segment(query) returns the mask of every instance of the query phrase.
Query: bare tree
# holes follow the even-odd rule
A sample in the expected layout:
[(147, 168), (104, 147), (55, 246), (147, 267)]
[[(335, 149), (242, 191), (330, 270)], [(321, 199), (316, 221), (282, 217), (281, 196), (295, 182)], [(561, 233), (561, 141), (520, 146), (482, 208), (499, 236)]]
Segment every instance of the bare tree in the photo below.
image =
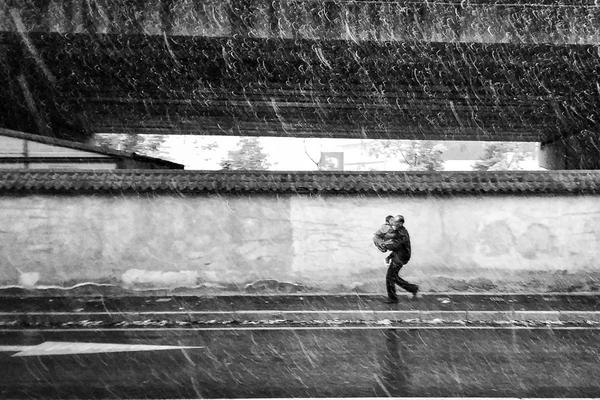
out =
[(369, 153), (378, 157), (396, 157), (408, 165), (408, 170), (419, 171), (435, 171), (443, 169), (443, 160), (442, 156), (445, 150), (445, 146), (432, 141), (420, 141), (416, 140), (410, 141), (382, 140), (374, 143), (370, 148)]
[(504, 170), (519, 169), (519, 163), (526, 159), (530, 154), (530, 152), (525, 151), (516, 143), (491, 143), (486, 146), (482, 159), (474, 164), (473, 168), (478, 171), (499, 170)]
[(160, 147), (164, 142), (166, 138), (162, 135), (150, 135), (128, 134), (96, 134), (92, 140), (92, 144), (105, 148), (118, 150), (131, 153), (133, 152), (148, 155), (156, 155), (159, 151)]

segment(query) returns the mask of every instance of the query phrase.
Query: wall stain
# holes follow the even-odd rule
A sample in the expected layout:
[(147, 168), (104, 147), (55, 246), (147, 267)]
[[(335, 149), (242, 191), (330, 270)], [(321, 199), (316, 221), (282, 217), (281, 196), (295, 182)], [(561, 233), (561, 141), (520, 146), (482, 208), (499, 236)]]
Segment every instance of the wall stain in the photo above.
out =
[(503, 221), (495, 221), (483, 227), (479, 234), (479, 246), (482, 253), (487, 256), (499, 256), (508, 254), (515, 245), (515, 236), (507, 222)]
[(600, 226), (600, 218), (595, 218), (587, 220), (584, 226), (584, 233), (592, 235), (597, 243), (600, 244), (600, 231), (598, 231), (598, 227)]
[(529, 225), (526, 231), (519, 237), (516, 248), (519, 253), (526, 259), (534, 259), (538, 257), (538, 255), (550, 255), (558, 253), (558, 248), (556, 244), (556, 237), (548, 226), (537, 223)]

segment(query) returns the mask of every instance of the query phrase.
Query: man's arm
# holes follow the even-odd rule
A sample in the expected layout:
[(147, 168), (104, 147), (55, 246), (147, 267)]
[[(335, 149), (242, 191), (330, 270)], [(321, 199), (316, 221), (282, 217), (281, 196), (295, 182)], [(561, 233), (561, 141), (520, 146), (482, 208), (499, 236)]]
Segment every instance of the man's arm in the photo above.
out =
[(382, 243), (382, 247), (386, 248), (387, 250), (396, 251), (400, 250), (406, 247), (406, 246), (410, 247), (410, 240), (407, 232), (398, 232), (397, 238), (385, 240)]
[(390, 239), (382, 241), (381, 246), (387, 250), (394, 251), (396, 251), (400, 249), (402, 245), (401, 241), (397, 239)]

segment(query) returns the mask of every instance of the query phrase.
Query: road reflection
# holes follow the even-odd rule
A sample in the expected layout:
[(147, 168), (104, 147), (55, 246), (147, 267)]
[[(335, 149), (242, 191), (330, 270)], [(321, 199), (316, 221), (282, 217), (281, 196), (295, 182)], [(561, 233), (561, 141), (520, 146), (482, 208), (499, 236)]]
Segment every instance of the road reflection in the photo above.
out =
[(407, 393), (410, 379), (410, 367), (406, 360), (406, 350), (403, 343), (400, 338), (396, 329), (388, 329), (383, 331), (385, 339), (385, 351), (381, 366), (381, 378), (384, 388), (389, 396), (402, 396)]
[[(0, 398), (29, 399), (74, 398), (199, 398), (336, 397), (536, 397), (596, 397), (600, 389), (598, 382), (600, 360), (597, 348), (600, 330), (534, 329), (329, 329), (198, 330), (194, 331), (155, 330), (42, 332), (32, 333), (15, 331), (0, 333), (0, 346), (32, 346), (49, 341), (174, 346), (202, 346), (197, 349), (12, 357), (12, 352), (0, 352)], [(562, 368), (554, 368), (558, 359)]]

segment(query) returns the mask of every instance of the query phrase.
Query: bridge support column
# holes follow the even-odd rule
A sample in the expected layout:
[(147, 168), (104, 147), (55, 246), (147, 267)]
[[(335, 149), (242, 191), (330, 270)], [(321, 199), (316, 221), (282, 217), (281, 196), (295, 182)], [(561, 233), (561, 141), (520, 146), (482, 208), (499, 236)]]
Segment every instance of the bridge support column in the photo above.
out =
[(568, 170), (589, 169), (600, 169), (600, 133), (588, 131), (584, 131), (578, 134), (553, 141), (541, 144), (540, 159), (540, 166), (548, 169), (555, 170), (564, 169)]

